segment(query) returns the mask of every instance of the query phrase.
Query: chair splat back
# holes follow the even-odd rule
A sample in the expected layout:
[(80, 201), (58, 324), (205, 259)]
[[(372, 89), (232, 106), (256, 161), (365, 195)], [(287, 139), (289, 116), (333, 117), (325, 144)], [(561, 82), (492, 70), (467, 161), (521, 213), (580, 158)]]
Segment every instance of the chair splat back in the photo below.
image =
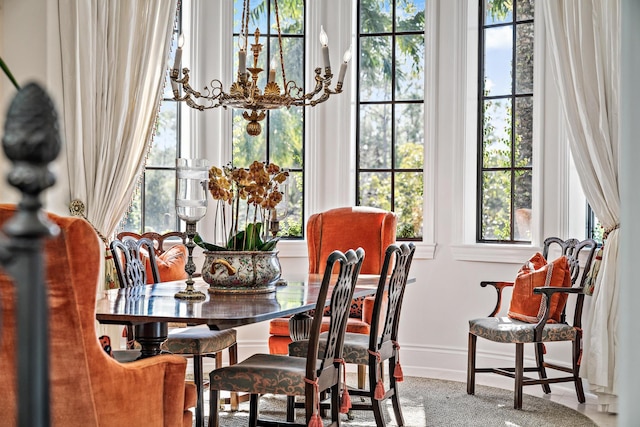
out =
[[(335, 360), (342, 357), (342, 348), (350, 304), (365, 254), (362, 248), (355, 250), (349, 250), (343, 254), (337, 250), (328, 256), (323, 278), (323, 284), (316, 305), (310, 336), (307, 372), (308, 376), (316, 367), (316, 355), (318, 355), (320, 331), (325, 303), (329, 289), (328, 283), (330, 283), (334, 264), (340, 262), (338, 277), (332, 291), (330, 304), (331, 310), (331, 317), (328, 332), (327, 344), (321, 358), (320, 372), (327, 366), (333, 366)], [(313, 378), (314, 374), (308, 378)]]
[(122, 240), (129, 237), (138, 240), (142, 238), (146, 238), (152, 241), (155, 249), (155, 255), (158, 256), (165, 252), (165, 242), (167, 242), (179, 240), (179, 243), (186, 244), (186, 233), (177, 231), (162, 234), (155, 232), (146, 232), (142, 234), (131, 232), (121, 232), (117, 234), (117, 239)]
[(125, 237), (124, 240), (113, 240), (110, 245), (117, 273), (122, 287), (144, 286), (147, 282), (147, 272), (146, 267), (147, 259), (150, 264), (154, 283), (160, 283), (160, 278), (157, 265), (155, 258), (155, 251), (153, 242), (147, 238), (143, 238), (136, 240), (130, 237)]
[[(395, 255), (395, 263), (387, 284), (387, 292), (385, 292), (385, 285), (382, 279), (380, 281), (376, 294), (376, 299), (382, 300), (386, 295), (387, 301), (387, 307), (384, 319), (382, 333), (378, 333), (382, 308), (385, 306), (379, 301), (375, 301), (372, 319), (370, 338), (370, 348), (375, 348), (385, 342), (397, 341), (401, 309), (405, 290), (410, 268), (415, 250), (415, 244), (403, 244), (399, 246), (394, 244), (388, 247), (386, 251), (385, 261), (381, 273), (381, 277), (386, 277)], [(375, 343), (376, 337), (379, 337), (379, 344)]]
[[(584, 288), (594, 255), (597, 244), (593, 239), (586, 239), (582, 241), (572, 238), (566, 240), (556, 237), (550, 237), (544, 240), (543, 257), (547, 260), (551, 250), (555, 245), (559, 247), (560, 255), (566, 256), (568, 261), (572, 287)], [(578, 294), (574, 312), (574, 318), (573, 325), (576, 327), (581, 327), (582, 310), (584, 298), (584, 294)], [(564, 309), (561, 315), (561, 322), (566, 323), (566, 317)], [(583, 264), (581, 264), (581, 256), (586, 257)]]

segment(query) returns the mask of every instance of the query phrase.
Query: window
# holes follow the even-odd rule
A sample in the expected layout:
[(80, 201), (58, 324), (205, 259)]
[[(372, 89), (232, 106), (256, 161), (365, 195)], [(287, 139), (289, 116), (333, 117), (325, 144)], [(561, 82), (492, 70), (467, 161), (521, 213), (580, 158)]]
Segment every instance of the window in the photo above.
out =
[(602, 225), (599, 221), (594, 212), (588, 203), (587, 204), (586, 232), (586, 237), (594, 239), (600, 246), (603, 242), (603, 237), (604, 229)]
[[(123, 230), (140, 233), (153, 231), (163, 233), (180, 229), (180, 223), (175, 210), (175, 166), (176, 158), (180, 157), (180, 107), (179, 102), (174, 100), (168, 73), (166, 72), (163, 96), (157, 118), (155, 133), (152, 145), (147, 158), (144, 171), (134, 197), (130, 210), (123, 221), (122, 226)], [(173, 63), (173, 55), (176, 50), (178, 35), (181, 31), (181, 11), (180, 9), (174, 25), (170, 63)]]
[(478, 123), (478, 150), (477, 241), (502, 243), (531, 242), (533, 147), (533, 94), (534, 0), (480, 0)]
[(393, 211), (398, 215), (398, 227), (397, 234), (399, 239), (421, 239), (423, 235), (423, 183), (424, 149), (424, 61), (425, 0), (392, 0), (386, 1), (360, 0), (358, 4), (358, 67), (357, 98), (356, 201), (358, 205), (371, 206)]
[[(288, 170), (290, 175), (287, 188), (286, 216), (280, 223), (279, 236), (297, 238), (303, 237), (304, 175), (304, 112), (302, 107), (293, 107), (269, 111), (262, 125), (262, 133), (255, 137), (249, 136), (245, 130), (247, 122), (242, 116), (243, 110), (233, 110), (233, 165), (237, 167), (247, 167), (255, 160), (274, 163)], [(251, 29), (260, 28), (260, 42), (263, 46), (257, 66), (268, 71), (273, 59), (276, 65), (276, 82), (282, 89), (283, 83), (280, 62), (280, 57), (284, 58), (286, 78), (303, 88), (305, 72), (305, 0), (282, 0), (278, 2), (282, 40), (282, 57), (278, 37), (275, 4), (274, 0), (259, 2), (250, 10), (247, 67), (253, 66), (253, 58), (251, 54), (251, 44), (256, 42)], [(243, 0), (234, 0), (234, 46), (237, 46), (242, 27)], [(238, 57), (234, 61), (234, 79), (238, 68)], [(258, 84), (262, 86), (266, 80), (263, 72)]]

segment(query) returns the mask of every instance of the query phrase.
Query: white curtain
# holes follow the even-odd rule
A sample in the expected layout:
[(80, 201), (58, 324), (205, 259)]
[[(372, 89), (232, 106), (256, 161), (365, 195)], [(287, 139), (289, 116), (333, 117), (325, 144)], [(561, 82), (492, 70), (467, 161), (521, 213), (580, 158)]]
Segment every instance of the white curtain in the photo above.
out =
[(86, 217), (103, 236), (110, 236), (127, 210), (153, 134), (154, 125), (162, 93), (162, 84), (167, 61), (177, 0), (59, 0), (59, 15), (63, 86), (63, 110), (70, 190), (70, 200), (79, 200), (84, 204)]
[(608, 234), (601, 265), (591, 303), (592, 312), (584, 326), (584, 347), (580, 375), (589, 382), (592, 391), (617, 395), (618, 319), (618, 302), (619, 276), (618, 261), (620, 198), (618, 177), (619, 171), (619, 67), (620, 33), (619, 0), (547, 0), (541, 3), (547, 28), (548, 46), (552, 55), (552, 62), (567, 125), (570, 147), (587, 200)]

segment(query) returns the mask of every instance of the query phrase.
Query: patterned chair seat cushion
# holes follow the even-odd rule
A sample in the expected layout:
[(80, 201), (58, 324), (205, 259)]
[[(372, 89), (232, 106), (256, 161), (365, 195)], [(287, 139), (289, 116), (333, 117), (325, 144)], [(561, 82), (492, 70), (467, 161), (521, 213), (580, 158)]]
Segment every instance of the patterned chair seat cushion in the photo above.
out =
[(214, 370), (210, 376), (210, 388), (217, 390), (231, 390), (256, 394), (270, 393), (288, 395), (305, 395), (305, 384), (304, 380), (307, 360), (304, 358), (292, 357), (284, 355), (262, 354), (255, 354), (240, 363)]
[(189, 354), (200, 355), (216, 353), (225, 349), (236, 343), (236, 330), (232, 329), (217, 331), (210, 330), (205, 324), (200, 326), (184, 328), (178, 328), (170, 330), (168, 338), (161, 345), (161, 350), (175, 354)]
[[(474, 335), (497, 342), (506, 343), (532, 343), (534, 338), (535, 324), (525, 322), (505, 317), (489, 317), (485, 318), (474, 319), (469, 321), (469, 332)], [(575, 328), (569, 325), (560, 323), (549, 323), (544, 326), (542, 337), (542, 341), (546, 342), (553, 341), (569, 341), (574, 339), (577, 332)]]
[[(368, 348), (369, 344), (369, 336), (356, 333), (346, 333), (345, 336), (343, 348), (343, 358), (346, 363), (365, 365), (369, 362)], [(308, 341), (303, 340), (301, 341), (296, 341), (289, 344), (289, 355), (296, 357), (307, 357), (307, 351)], [(320, 335), (319, 353), (322, 354), (325, 348), (327, 332)]]

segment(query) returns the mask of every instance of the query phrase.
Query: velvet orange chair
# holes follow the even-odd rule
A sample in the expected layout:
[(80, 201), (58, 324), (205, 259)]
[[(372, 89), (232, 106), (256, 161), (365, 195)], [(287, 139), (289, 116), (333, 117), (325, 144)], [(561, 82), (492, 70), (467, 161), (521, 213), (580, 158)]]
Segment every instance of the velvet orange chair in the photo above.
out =
[[(193, 415), (190, 409), (196, 405), (195, 386), (185, 383), (186, 360), (182, 356), (164, 355), (124, 364), (119, 363), (104, 351), (96, 335), (95, 312), (97, 284), (99, 279), (100, 259), (103, 255), (100, 242), (92, 227), (84, 219), (57, 216), (50, 213), (49, 218), (60, 227), (60, 234), (45, 243), (46, 277), (49, 298), (50, 356), (50, 403), (51, 423), (52, 427), (81, 426), (114, 426), (132, 425), (154, 427), (192, 426)], [(0, 270), (0, 313), (2, 326), (0, 342), (0, 427), (14, 427), (17, 422), (16, 356), (16, 313), (15, 286), (10, 277)], [(15, 213), (15, 206), (0, 205), (0, 226)]]
[[(395, 213), (376, 208), (357, 206), (337, 208), (310, 216), (307, 225), (307, 242), (309, 261), (309, 273), (324, 273), (325, 261), (334, 250), (345, 251), (353, 247), (362, 247), (366, 253), (360, 274), (380, 274), (384, 262), (386, 247), (395, 242), (397, 222)], [(370, 331), (371, 317), (374, 298), (353, 300), (346, 332), (368, 335)], [(273, 354), (288, 354), (288, 346), (292, 341), (289, 334), (289, 318), (278, 318), (270, 322), (269, 350)], [(366, 375), (365, 368), (360, 366), (358, 386), (363, 388)], [(323, 331), (327, 331), (328, 317), (325, 316), (323, 323)]]

